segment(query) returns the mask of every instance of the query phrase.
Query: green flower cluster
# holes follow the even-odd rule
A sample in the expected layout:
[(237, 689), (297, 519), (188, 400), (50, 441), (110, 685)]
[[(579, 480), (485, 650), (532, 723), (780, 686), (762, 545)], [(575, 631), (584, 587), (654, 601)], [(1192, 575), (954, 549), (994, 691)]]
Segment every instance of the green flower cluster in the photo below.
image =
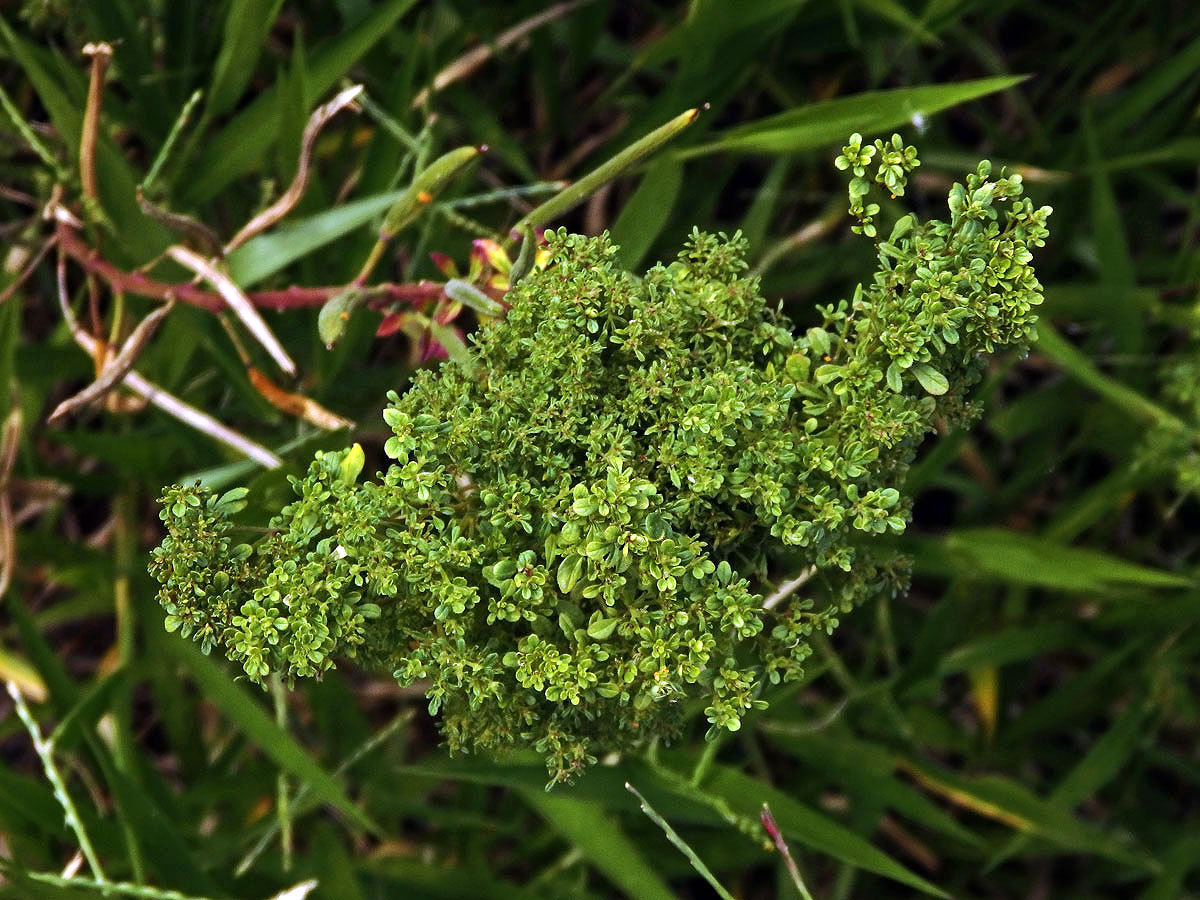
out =
[[(839, 614), (870, 595), (903, 586), (903, 565), (871, 547), (870, 535), (903, 530), (908, 514), (902, 480), (919, 442), (938, 419), (958, 424), (974, 414), (965, 393), (982, 371), (982, 353), (1027, 340), (1041, 293), (1029, 260), (1046, 235), (1047, 210), (1022, 201), (1019, 176), (992, 179), (986, 162), (950, 195), (950, 221), (900, 220), (879, 247), (880, 269), (851, 299), (820, 309), (822, 323), (799, 335), (745, 273), (742, 239), (694, 233), (677, 260), (637, 277), (617, 266), (609, 240), (547, 232), (549, 260), (510, 291), (508, 315), (476, 333), (470, 368), (453, 362), (419, 373), (403, 397), (392, 394), (384, 416), (393, 433), (385, 448), (394, 463), (378, 480), (360, 483), (361, 449), (319, 455), (263, 538), (251, 547), (231, 539), (241, 491), (218, 498), (195, 487), (171, 487), (163, 497), (168, 535), (152, 559), (169, 628), (226, 651), (257, 682), (273, 671), (287, 678), (319, 674), (345, 655), (391, 671), (403, 684), (422, 683), (452, 751), (531, 746), (545, 756), (553, 782), (567, 780), (600, 754), (677, 732), (694, 702), (715, 729), (736, 730), (746, 712), (763, 706), (762, 687), (801, 675), (813, 629), (833, 629)], [(765, 598), (769, 561), (785, 548), (815, 568), (801, 595)], [(900, 195), (917, 156), (897, 140), (881, 151), (873, 180)], [(856, 136), (839, 159), (863, 181), (871, 159)], [(853, 209), (864, 231), (878, 208)]]

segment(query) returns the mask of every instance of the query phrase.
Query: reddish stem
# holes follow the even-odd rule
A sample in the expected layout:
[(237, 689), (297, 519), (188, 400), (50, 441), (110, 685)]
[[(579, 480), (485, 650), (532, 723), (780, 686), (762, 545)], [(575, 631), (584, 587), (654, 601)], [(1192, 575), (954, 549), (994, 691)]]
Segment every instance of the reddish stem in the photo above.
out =
[[(170, 298), (214, 312), (224, 309), (226, 305), (220, 295), (191, 283), (173, 283), (157, 280), (139, 272), (127, 272), (101, 257), (79, 234), (65, 223), (60, 222), (57, 229), (58, 242), (63, 251), (86, 270), (104, 280), (115, 290), (166, 301)], [(346, 289), (345, 284), (319, 287), (292, 286), (284, 289), (248, 293), (248, 298), (257, 307), (278, 310), (319, 306)], [(368, 288), (370, 292), (388, 300), (413, 303), (435, 299), (442, 294), (443, 285), (436, 282), (422, 282), (414, 284), (385, 283)]]

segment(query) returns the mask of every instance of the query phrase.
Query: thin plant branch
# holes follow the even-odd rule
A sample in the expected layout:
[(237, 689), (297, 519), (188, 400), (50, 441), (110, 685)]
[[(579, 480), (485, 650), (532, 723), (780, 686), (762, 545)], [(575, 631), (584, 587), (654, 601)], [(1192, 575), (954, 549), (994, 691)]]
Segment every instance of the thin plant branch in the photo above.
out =
[(734, 900), (733, 896), (723, 887), (710, 870), (691, 847), (630, 783), (626, 781), (625, 788), (636, 797), (644, 814), (660, 827), (670, 842), (688, 859), (692, 866), (713, 889), (722, 900)]
[(810, 565), (794, 578), (780, 585), (769, 595), (763, 601), (762, 608), (766, 610), (772, 610), (810, 580), (817, 571), (816, 566)]
[(504, 31), (494, 41), (477, 45), (438, 72), (431, 85), (418, 93), (411, 105), (414, 110), (426, 104), (431, 95), (458, 81), (469, 77), (495, 54), (515, 44), (535, 30), (564, 16), (593, 0), (571, 0), (571, 2), (558, 3)]
[(760, 815), (762, 824), (772, 839), (777, 850), (784, 861), (792, 881), (804, 900), (813, 900), (796, 863), (767, 803), (764, 802)]
[(49, 251), (56, 245), (58, 240), (57, 235), (53, 235), (45, 241), (29, 263), (21, 271), (14, 280), (0, 295), (0, 305), (6, 302), (25, 282), (33, 273)]
[[(292, 806), (286, 771), (281, 767), (277, 772), (276, 787), (276, 823), (279, 829), (282, 861), (282, 867), (285, 872), (291, 870), (294, 848)], [(288, 726), (288, 711), (284, 686), (278, 674), (272, 676), (270, 686), (274, 705), (276, 724), (286, 733)]]
[(47, 424), (56, 425), (76, 410), (86, 407), (100, 399), (112, 390), (129, 372), (162, 321), (174, 306), (173, 300), (154, 310), (141, 321), (125, 341), (117, 355), (106, 362), (95, 381), (76, 394), (61, 402), (47, 418)]
[[(163, 411), (199, 431), (228, 446), (266, 468), (276, 468), (282, 465), (282, 460), (268, 449), (234, 431), (211, 416), (191, 406), (143, 377), (133, 369), (122, 378), (123, 385)], [(65, 270), (65, 258), (60, 252), (57, 275), (60, 309), (76, 343), (94, 359), (100, 350), (99, 341), (80, 327), (71, 310), (67, 294)]]
[(143, 191), (147, 194), (151, 193), (163, 166), (169, 157), (182, 131), (186, 126), (193, 112), (203, 95), (203, 90), (196, 90), (186, 102), (154, 160), (147, 175), (139, 186), (139, 190)]
[(296, 173), (289, 187), (273, 204), (246, 223), (223, 249), (227, 255), (254, 236), (265, 230), (286, 216), (298, 203), (307, 187), (315, 142), (324, 126), (341, 110), (348, 107), (356, 108), (355, 103), (364, 90), (363, 85), (355, 85), (340, 92), (330, 101), (316, 109), (310, 116), (303, 133)]
[(22, 138), (31, 149), (51, 171), (54, 175), (56, 183), (65, 185), (69, 180), (69, 175), (61, 163), (39, 138), (34, 130), (21, 114), (4, 88), (0, 85), (0, 106), (7, 115)]
[[(126, 272), (102, 257), (79, 235), (75, 225), (59, 216), (57, 236), (58, 243), (65, 253), (85, 270), (106, 282), (112, 290), (165, 301), (172, 298), (210, 312), (218, 312), (228, 307), (220, 294), (190, 283), (173, 283), (154, 279), (141, 272)], [(293, 286), (277, 290), (254, 292), (245, 295), (256, 308), (278, 310), (319, 307), (347, 288), (343, 285), (309, 287)], [(437, 281), (405, 284), (383, 283), (370, 286), (367, 293), (386, 302), (421, 303), (435, 300), (443, 293), (443, 285)]]
[(55, 797), (63, 808), (66, 822), (74, 834), (95, 879), (99, 885), (107, 885), (107, 879), (99, 859), (53, 758), (53, 745), (43, 737), (41, 730), (28, 707), (17, 685), (9, 680), (6, 684), (8, 693), (14, 702), (18, 715), (30, 736), (36, 753), (41, 761), (44, 773), (52, 787)]
[(216, 265), (188, 248), (174, 244), (165, 251), (167, 256), (205, 279), (215, 287), (228, 306), (238, 317), (285, 373), (295, 376), (297, 369), (292, 360), (244, 292)]

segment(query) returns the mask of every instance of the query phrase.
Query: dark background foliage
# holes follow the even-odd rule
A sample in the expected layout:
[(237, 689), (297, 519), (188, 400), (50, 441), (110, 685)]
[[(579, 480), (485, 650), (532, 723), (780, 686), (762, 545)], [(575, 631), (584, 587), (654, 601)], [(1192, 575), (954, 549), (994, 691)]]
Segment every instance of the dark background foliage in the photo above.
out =
[[(314, 307), (267, 316), (301, 373), (285, 385), (360, 423), (351, 433), (324, 434), (264, 399), (216, 316), (180, 303), (138, 360), (138, 371), (288, 460), (265, 475), (201, 433), (155, 410), (93, 409), (50, 427), (46, 414), (96, 375), (58, 313), (53, 252), (0, 307), (0, 412), (6, 413), (3, 541), (13, 571), (0, 619), (0, 674), (19, 685), (46, 733), (57, 727), (55, 756), (108, 876), (210, 897), (262, 897), (313, 876), (319, 897), (706, 897), (711, 891), (622, 786), (631, 780), (736, 897), (796, 896), (756, 817), (768, 801), (816, 897), (1120, 897), (1175, 898), (1200, 890), (1200, 759), (1197, 450), (1200, 7), (1191, 2), (1043, 3), (1030, 0), (905, 0), (536, 3), (47, 0), (0, 4), (0, 85), (53, 159), (39, 160), (7, 114), (0, 116), (0, 289), (13, 283), (52, 233), (39, 214), (61, 183), (65, 205), (108, 224), (87, 231), (102, 256), (127, 271), (154, 259), (172, 237), (139, 211), (133, 194), (191, 93), (207, 92), (158, 180), (157, 200), (229, 237), (293, 178), (304, 120), (347, 79), (364, 84), (374, 108), (335, 120), (318, 141), (309, 189), (283, 226), (230, 265), (253, 288), (345, 284), (374, 243), (370, 214), (345, 232), (324, 213), (406, 185), (415, 154), (487, 143), (485, 160), (438, 204), (399, 238), (379, 274), (397, 282), (439, 277), (430, 250), (466, 266), (471, 238), (503, 234), (522, 214), (520, 187), (578, 176), (687, 107), (709, 104), (696, 123), (648, 163), (605, 187), (558, 223), (589, 233), (610, 228), (630, 267), (673, 255), (690, 227), (745, 231), (764, 290), (801, 323), (872, 271), (870, 244), (848, 234), (842, 182), (830, 165), (847, 132), (904, 133), (925, 162), (906, 202), (934, 213), (950, 182), (983, 156), (1024, 173), (1029, 197), (1054, 206), (1052, 241), (1037, 259), (1047, 296), (1040, 344), (1026, 359), (1000, 358), (978, 393), (987, 410), (979, 428), (931, 440), (909, 481), (918, 503), (904, 546), (917, 563), (910, 597), (855, 611), (815, 657), (807, 681), (771, 696), (771, 708), (706, 754), (702, 726), (652, 760), (623, 760), (547, 796), (537, 760), (446, 758), (420, 696), (350, 668), (276, 698), (234, 681), (231, 669), (165, 632), (144, 565), (160, 535), (155, 500), (162, 485), (199, 474), (278, 498), (315, 450), (362, 442), (371, 472), (382, 464), (384, 393), (407, 383), (415, 343), (403, 334), (375, 338), (379, 315), (363, 312), (332, 351), (318, 339)], [(60, 871), (78, 846), (8, 698), (0, 707), (0, 852), (10, 897), (82, 895), (19, 873)], [(98, 201), (80, 203), (79, 146), (88, 82), (84, 43), (114, 45), (96, 156)], [(99, 324), (148, 313), (158, 301), (99, 291)], [(492, 52), (476, 70), (421, 98), (439, 72), (480, 47)], [(512, 42), (505, 30), (550, 9), (549, 20)], [(160, 264), (155, 277), (185, 282), (189, 273)], [(1027, 75), (963, 91), (954, 83)], [(503, 188), (502, 200), (468, 200)], [(277, 805), (280, 778), (292, 804)]]

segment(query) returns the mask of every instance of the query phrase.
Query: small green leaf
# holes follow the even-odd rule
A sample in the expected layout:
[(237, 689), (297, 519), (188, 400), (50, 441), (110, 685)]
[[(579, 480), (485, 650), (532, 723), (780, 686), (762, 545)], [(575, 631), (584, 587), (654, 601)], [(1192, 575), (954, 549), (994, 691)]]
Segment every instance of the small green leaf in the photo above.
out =
[(944, 395), (950, 386), (946, 377), (936, 369), (924, 363), (918, 363), (913, 366), (911, 370), (923, 388), (929, 393), (936, 396)]
[(247, 504), (246, 498), (250, 492), (247, 487), (236, 487), (226, 492), (217, 500), (216, 507), (222, 514), (233, 515), (245, 508)]
[(589, 621), (587, 628), (587, 635), (595, 640), (601, 641), (605, 640), (611, 636), (616, 628), (619, 620), (615, 618), (605, 618), (600, 616), (597, 611)]
[(580, 556), (573, 553), (562, 560), (557, 571), (557, 583), (561, 593), (568, 594), (573, 590), (581, 575), (584, 559)]

